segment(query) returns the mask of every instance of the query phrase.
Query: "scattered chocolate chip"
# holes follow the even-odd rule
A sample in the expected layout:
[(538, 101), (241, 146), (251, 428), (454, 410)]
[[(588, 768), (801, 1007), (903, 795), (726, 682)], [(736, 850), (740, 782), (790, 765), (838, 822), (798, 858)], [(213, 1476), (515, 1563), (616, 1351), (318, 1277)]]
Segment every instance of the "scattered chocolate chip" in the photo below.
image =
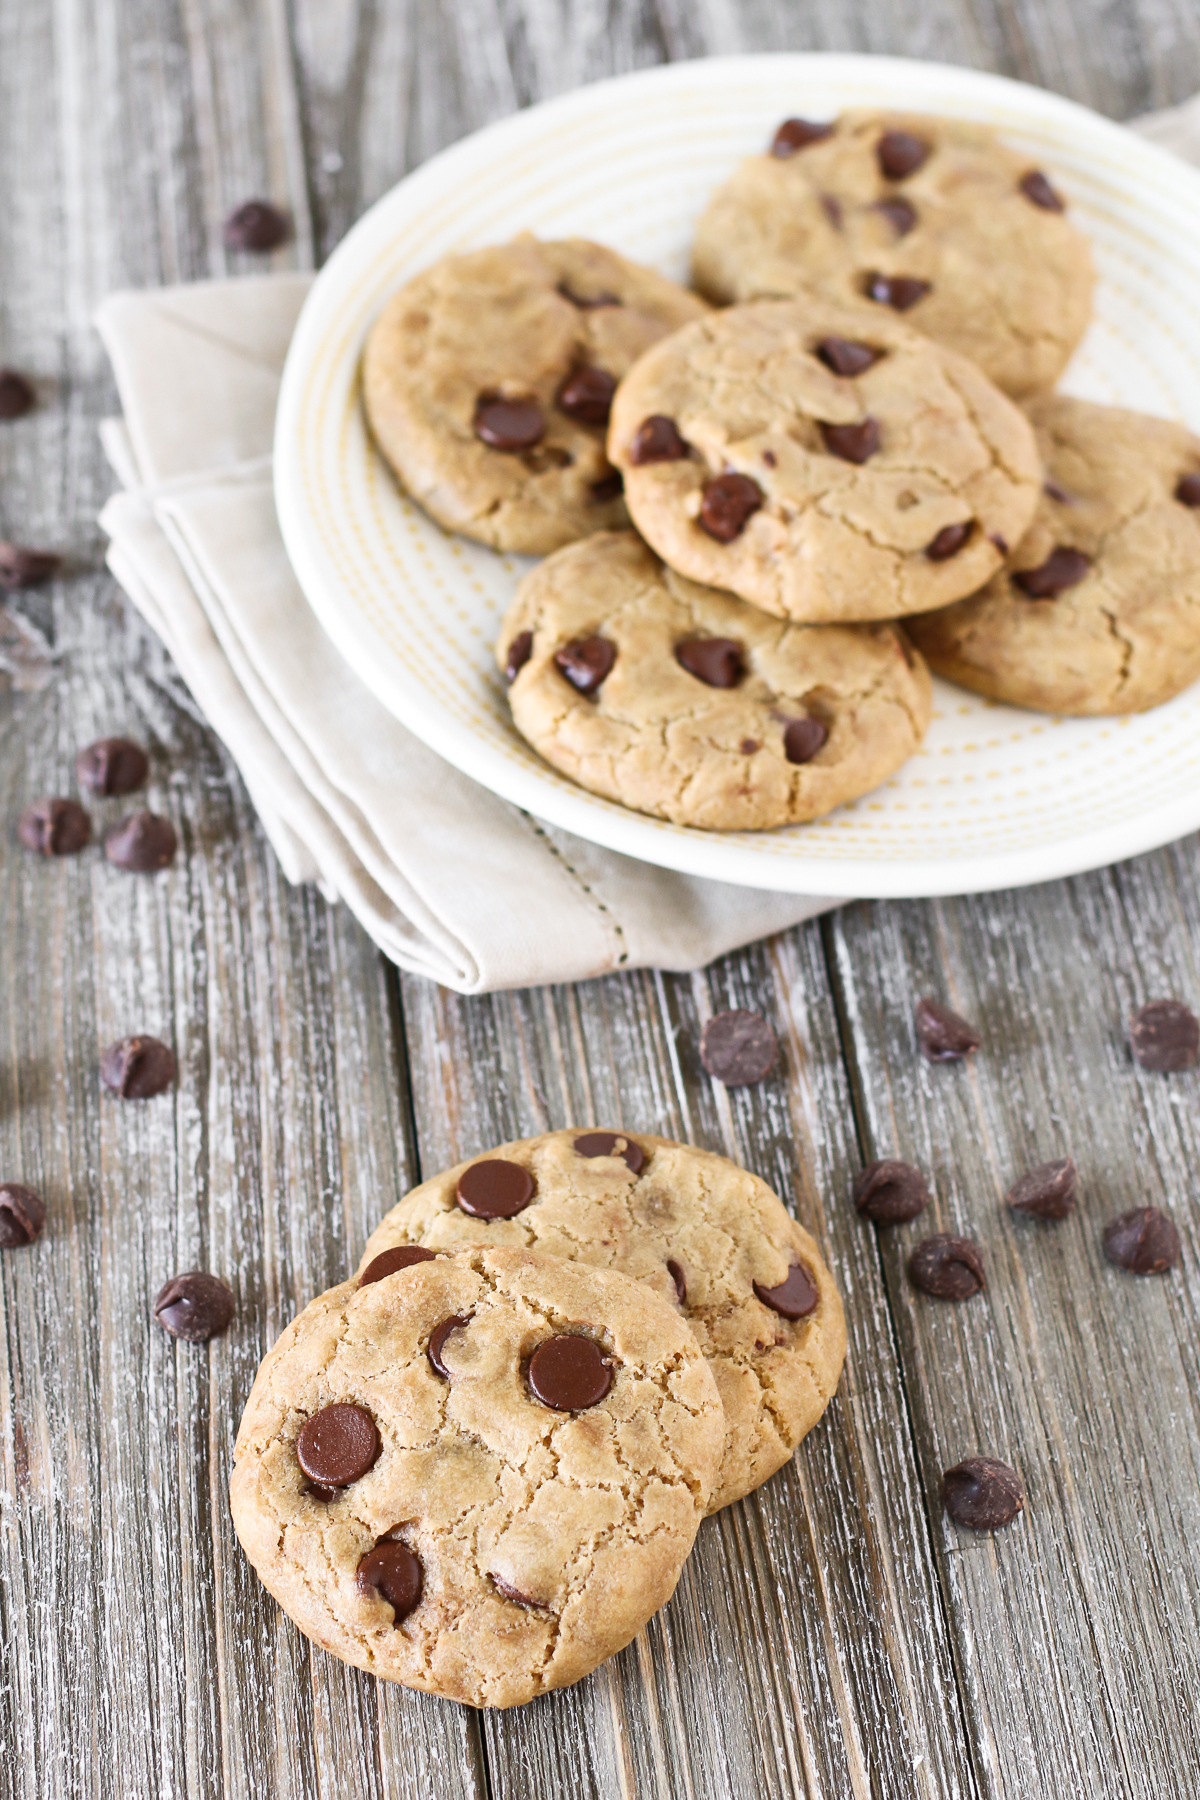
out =
[(956, 1301), (966, 1300), (983, 1290), (986, 1284), (982, 1259), (977, 1246), (967, 1240), (947, 1234), (937, 1234), (919, 1243), (909, 1258), (909, 1272), (914, 1285), (922, 1291), (937, 1298)]
[(79, 783), (96, 795), (105, 797), (129, 793), (141, 787), (147, 779), (149, 763), (146, 753), (139, 745), (125, 738), (114, 737), (94, 741), (77, 754), (75, 768)]
[(1043, 563), (1035, 568), (1014, 572), (1011, 577), (1013, 584), (1029, 597), (1035, 599), (1053, 599), (1085, 578), (1090, 568), (1090, 559), (1078, 549), (1060, 546), (1054, 549)]
[(105, 1088), (125, 1099), (142, 1099), (155, 1096), (165, 1091), (176, 1078), (176, 1061), (171, 1049), (158, 1039), (147, 1035), (133, 1035), (111, 1045), (103, 1052), (100, 1062), (100, 1076)]
[(513, 682), (524, 666), (528, 663), (532, 651), (533, 633), (526, 629), (515, 636), (508, 648), (505, 671), (507, 682)]
[(1009, 552), (1009, 545), (1006, 539), (1000, 533), (994, 533), (989, 535), (989, 540), (995, 546), (1002, 556), (1006, 556)]
[(1067, 505), (1073, 504), (1073, 496), (1059, 484), (1048, 476), (1043, 483), (1043, 490), (1048, 497), (1057, 503)]
[(619, 470), (614, 469), (590, 484), (590, 492), (593, 500), (599, 503), (608, 503), (621, 497), (623, 493), (623, 478)]
[(303, 1472), (309, 1479), (325, 1487), (342, 1488), (361, 1478), (375, 1463), (382, 1447), (379, 1431), (371, 1414), (358, 1404), (334, 1403), (312, 1415), (300, 1431), (296, 1445), (298, 1461)]
[(749, 519), (763, 505), (763, 491), (753, 478), (737, 472), (728, 472), (706, 481), (702, 488), (698, 523), (712, 537), (722, 543), (730, 543), (740, 535)]
[(1036, 206), (1044, 210), (1061, 213), (1065, 210), (1065, 202), (1040, 170), (1031, 170), (1022, 176), (1018, 184), (1020, 192)]
[(827, 336), (819, 341), (816, 347), (817, 357), (838, 376), (851, 377), (859, 375), (879, 360), (885, 353), (863, 342), (836, 336)]
[(929, 158), (933, 148), (927, 141), (907, 131), (896, 129), (884, 132), (877, 144), (876, 153), (880, 169), (885, 177), (892, 180), (902, 180), (919, 170)]
[(528, 1366), (528, 1384), (535, 1397), (543, 1404), (555, 1410), (577, 1412), (598, 1404), (610, 1391), (613, 1379), (611, 1365), (598, 1345), (590, 1338), (576, 1334), (560, 1334), (544, 1340), (533, 1353)]
[(613, 396), (617, 387), (616, 379), (607, 371), (591, 366), (582, 366), (571, 372), (558, 389), (556, 403), (564, 414), (579, 423), (595, 426), (605, 426), (608, 422)]
[(1200, 507), (1200, 473), (1188, 473), (1181, 477), (1175, 488), (1175, 498), (1181, 503), (1191, 508)]
[(1024, 1507), (1024, 1491), (1020, 1478), (1010, 1467), (992, 1458), (974, 1457), (964, 1460), (943, 1474), (943, 1505), (955, 1522), (974, 1530), (995, 1530), (1011, 1522)]
[(490, 1573), (490, 1578), (497, 1592), (504, 1598), (515, 1604), (528, 1609), (547, 1610), (546, 1604), (527, 1595), (494, 1573)]
[(742, 645), (734, 640), (718, 637), (685, 639), (675, 646), (675, 658), (682, 668), (708, 686), (720, 689), (730, 689), (738, 685), (744, 672)]
[(557, 286), (557, 292), (579, 310), (593, 310), (622, 305), (619, 296), (605, 289), (593, 297), (582, 296), (572, 289), (565, 277)]
[(267, 252), (276, 249), (289, 238), (291, 230), (290, 221), (286, 214), (266, 200), (251, 200), (244, 203), (229, 215), (224, 223), (223, 236), (225, 248), (236, 251)]
[(45, 1207), (39, 1196), (28, 1187), (18, 1183), (1, 1183), (0, 1188), (0, 1247), (9, 1248), (27, 1246), (41, 1235), (45, 1222)]
[(792, 764), (803, 765), (811, 761), (827, 741), (829, 729), (818, 719), (810, 716), (790, 720), (784, 729), (784, 751), (786, 759)]
[(974, 531), (975, 521), (969, 520), (948, 525), (937, 532), (927, 547), (925, 554), (929, 560), (937, 562), (948, 560), (956, 555), (967, 543)]
[(907, 236), (917, 223), (917, 210), (908, 200), (898, 197), (881, 200), (873, 204), (871, 210), (885, 217), (893, 227), (899, 237)]
[[(617, 1155), (623, 1160), (632, 1173), (639, 1174), (645, 1165), (646, 1157), (644, 1150), (636, 1141), (622, 1134), (603, 1131), (597, 1131), (583, 1134), (574, 1139), (573, 1146), (577, 1154), (587, 1158)], [(624, 1147), (618, 1150), (618, 1143), (623, 1143)]]
[(490, 1158), (470, 1165), (459, 1178), (456, 1195), (460, 1208), (471, 1216), (484, 1219), (509, 1218), (516, 1216), (530, 1203), (536, 1190), (533, 1175), (521, 1165), (498, 1158)]
[(0, 420), (9, 421), (27, 414), (34, 406), (36, 397), (34, 390), (26, 378), (12, 368), (0, 368)]
[(359, 1560), (356, 1570), (356, 1585), (360, 1593), (367, 1595), (375, 1593), (394, 1608), (394, 1624), (398, 1624), (413, 1611), (420, 1602), (423, 1586), (423, 1568), (420, 1559), (410, 1547), (400, 1542), (385, 1540), (369, 1551)]
[(175, 1275), (163, 1286), (153, 1303), (153, 1317), (172, 1336), (190, 1342), (205, 1342), (225, 1331), (233, 1318), (235, 1309), (234, 1295), (226, 1283), (205, 1271), (192, 1270)]
[(1078, 1179), (1077, 1167), (1069, 1156), (1039, 1165), (1018, 1179), (1010, 1188), (1005, 1197), (1006, 1204), (1012, 1211), (1046, 1220), (1062, 1220), (1074, 1210)]
[(743, 1009), (728, 1009), (714, 1014), (703, 1027), (700, 1043), (700, 1060), (706, 1071), (727, 1086), (749, 1085), (760, 1081), (772, 1070), (778, 1059), (778, 1041), (770, 1022), (759, 1013)]
[(79, 803), (69, 798), (53, 797), (40, 800), (25, 808), (18, 819), (17, 836), (23, 846), (47, 857), (74, 854), (87, 845), (92, 835), (90, 818)]
[(22, 590), (41, 584), (54, 576), (61, 566), (61, 558), (56, 555), (0, 540), (0, 585), (9, 591)]
[(359, 1278), (357, 1285), (359, 1289), (373, 1284), (399, 1271), (436, 1258), (436, 1253), (422, 1246), (407, 1245), (388, 1248), (372, 1259)]
[(747, 756), (755, 754), (761, 747), (760, 742), (754, 738), (746, 737), (741, 740), (739, 744), (739, 750), (741, 754)]
[(554, 652), (554, 662), (562, 674), (581, 695), (590, 696), (598, 690), (614, 666), (617, 656), (616, 646), (602, 636), (594, 636), (573, 640)]
[(836, 230), (841, 231), (843, 224), (843, 208), (836, 196), (828, 193), (822, 193), (819, 197), (822, 208), (831, 226)]
[(1103, 1247), (1108, 1260), (1129, 1272), (1141, 1275), (1166, 1273), (1179, 1259), (1182, 1250), (1179, 1233), (1172, 1219), (1158, 1207), (1149, 1206), (1130, 1210), (1114, 1219), (1104, 1228)]
[(962, 1059), (979, 1047), (981, 1039), (977, 1030), (959, 1015), (930, 996), (918, 1000), (914, 1012), (916, 1031), (920, 1049), (930, 1062), (938, 1062)]
[(513, 452), (527, 449), (539, 443), (545, 431), (545, 423), (540, 407), (532, 399), (506, 399), (500, 395), (480, 395), (476, 405), (473, 421), (474, 434), (489, 447), (504, 452)]
[(778, 158), (787, 158), (799, 150), (826, 139), (832, 135), (835, 126), (831, 123), (817, 123), (798, 118), (789, 118), (781, 123), (775, 134), (770, 147), (770, 154)]
[(113, 825), (104, 835), (104, 852), (107, 859), (117, 867), (130, 872), (156, 872), (168, 866), (175, 856), (177, 845), (176, 832), (168, 819), (144, 810), (133, 814)]
[(446, 1340), (452, 1332), (463, 1328), (469, 1323), (470, 1315), (456, 1315), (445, 1318), (436, 1326), (431, 1334), (427, 1352), (428, 1359), (432, 1367), (439, 1376), (447, 1380), (451, 1379), (450, 1372), (445, 1365), (442, 1354)]
[(868, 416), (856, 424), (834, 424), (820, 421), (820, 429), (826, 450), (832, 455), (857, 465), (865, 463), (880, 448), (880, 426), (875, 418)]
[(817, 1306), (819, 1299), (819, 1290), (802, 1264), (792, 1264), (783, 1282), (769, 1288), (757, 1282), (753, 1282), (753, 1291), (760, 1301), (784, 1318), (795, 1320), (808, 1316)]
[(871, 299), (901, 312), (909, 310), (931, 291), (931, 283), (919, 278), (901, 275), (887, 276), (880, 272), (870, 272), (864, 279), (863, 292)]
[(686, 1304), (687, 1292), (687, 1285), (684, 1271), (680, 1263), (674, 1259), (668, 1259), (666, 1265), (668, 1272), (672, 1279), (680, 1306)]
[(629, 459), (634, 467), (686, 458), (690, 449), (679, 433), (674, 420), (663, 415), (650, 415), (639, 425), (630, 444)]
[(1141, 1067), (1158, 1072), (1175, 1072), (1192, 1067), (1200, 1054), (1200, 1023), (1190, 1009), (1175, 999), (1150, 1001), (1135, 1013), (1129, 1023), (1129, 1038), (1132, 1055)]
[(861, 1171), (854, 1184), (852, 1198), (859, 1214), (879, 1224), (894, 1224), (907, 1222), (919, 1215), (928, 1204), (929, 1194), (924, 1177), (916, 1168), (902, 1161), (886, 1159), (870, 1163)]

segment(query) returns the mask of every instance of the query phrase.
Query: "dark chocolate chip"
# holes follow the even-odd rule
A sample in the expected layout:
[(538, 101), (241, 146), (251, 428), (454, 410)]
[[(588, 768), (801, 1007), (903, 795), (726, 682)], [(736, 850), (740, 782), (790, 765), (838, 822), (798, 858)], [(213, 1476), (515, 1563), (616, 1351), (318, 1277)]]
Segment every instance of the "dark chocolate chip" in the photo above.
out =
[(455, 1331), (463, 1328), (469, 1323), (470, 1315), (454, 1315), (444, 1319), (436, 1326), (431, 1334), (427, 1352), (428, 1359), (432, 1367), (439, 1376), (447, 1380), (451, 1379), (450, 1372), (443, 1361), (442, 1354), (446, 1339)]
[(17, 838), (27, 848), (45, 856), (75, 854), (91, 840), (91, 820), (80, 804), (69, 798), (55, 797), (37, 801), (26, 808), (20, 816), (17, 826)]
[(207, 1272), (192, 1269), (172, 1277), (159, 1292), (153, 1304), (153, 1317), (172, 1336), (190, 1342), (205, 1342), (225, 1331), (233, 1318), (235, 1309), (234, 1295), (226, 1283)]
[(685, 639), (675, 646), (675, 659), (686, 671), (711, 688), (730, 689), (738, 686), (744, 671), (742, 645), (734, 640), (718, 637)]
[(809, 716), (790, 720), (784, 729), (784, 751), (786, 759), (792, 764), (803, 765), (812, 760), (828, 740), (828, 729), (820, 719)]
[(509, 399), (492, 394), (479, 396), (472, 421), (475, 435), (489, 447), (502, 452), (522, 451), (538, 444), (545, 432), (545, 421), (538, 403), (531, 399)]
[(364, 1476), (375, 1463), (382, 1447), (379, 1431), (371, 1414), (358, 1404), (334, 1403), (311, 1416), (300, 1431), (296, 1446), (300, 1467), (308, 1478), (324, 1487), (343, 1488)]
[(40, 1197), (28, 1187), (18, 1183), (2, 1183), (0, 1187), (0, 1247), (10, 1248), (28, 1245), (41, 1235), (45, 1222), (45, 1207)]
[(829, 193), (822, 193), (819, 197), (821, 206), (831, 226), (836, 230), (841, 231), (843, 224), (843, 208), (837, 197)]
[(177, 845), (176, 833), (170, 821), (149, 811), (142, 810), (129, 816), (111, 827), (104, 835), (104, 850), (106, 858), (117, 867), (129, 872), (155, 873), (170, 864), (175, 856)]
[(61, 565), (61, 558), (57, 555), (0, 540), (0, 586), (10, 591), (27, 589), (47, 581), (57, 573)]
[(1200, 507), (1200, 473), (1188, 473), (1181, 477), (1175, 488), (1175, 498), (1181, 503), (1191, 508)]
[(528, 662), (532, 653), (533, 635), (531, 631), (526, 630), (517, 634), (510, 644), (507, 653), (505, 673), (509, 683), (513, 682), (522, 669)]
[(1005, 1197), (1006, 1204), (1013, 1211), (1045, 1220), (1060, 1220), (1066, 1218), (1075, 1207), (1078, 1178), (1076, 1166), (1070, 1156), (1039, 1165), (1018, 1179), (1010, 1188)]
[(490, 1158), (470, 1165), (459, 1178), (456, 1195), (460, 1208), (471, 1216), (482, 1219), (511, 1218), (521, 1212), (531, 1201), (536, 1190), (534, 1179), (529, 1171), (521, 1165), (499, 1158)]
[(605, 289), (593, 297), (582, 296), (573, 289), (565, 278), (557, 284), (557, 292), (577, 308), (586, 311), (622, 305), (619, 296)]
[(1054, 549), (1043, 563), (1035, 568), (1014, 572), (1011, 577), (1014, 585), (1032, 599), (1053, 599), (1085, 578), (1090, 568), (1090, 559), (1078, 549), (1061, 546)]
[(1036, 206), (1044, 210), (1061, 213), (1065, 210), (1065, 202), (1041, 171), (1035, 169), (1024, 174), (1018, 184), (1020, 192)]
[(928, 1203), (929, 1195), (926, 1183), (920, 1171), (905, 1162), (887, 1159), (869, 1163), (856, 1178), (852, 1193), (854, 1203), (859, 1214), (879, 1224), (894, 1224), (907, 1222), (919, 1215)]
[(927, 1294), (941, 1299), (959, 1301), (968, 1299), (983, 1290), (986, 1285), (982, 1259), (978, 1247), (968, 1240), (947, 1234), (938, 1234), (920, 1242), (914, 1249), (909, 1260), (909, 1272), (914, 1285)]
[(619, 470), (612, 469), (607, 475), (601, 477), (590, 484), (591, 498), (598, 503), (608, 503), (621, 497), (623, 493), (623, 478)]
[(774, 469), (777, 465), (777, 458), (775, 452), (768, 447), (762, 453), (762, 460), (765, 466)]
[(753, 1282), (754, 1293), (761, 1302), (786, 1319), (795, 1320), (808, 1316), (817, 1306), (819, 1299), (819, 1290), (802, 1264), (792, 1264), (783, 1282), (769, 1288), (757, 1282)]
[(938, 1062), (962, 1059), (979, 1047), (981, 1039), (977, 1030), (959, 1015), (930, 996), (917, 1000), (914, 1015), (919, 1047), (929, 1061)]
[(869, 416), (859, 422), (851, 424), (820, 423), (820, 429), (826, 450), (832, 455), (857, 465), (865, 463), (880, 448), (880, 428), (877, 420)]
[(1024, 1507), (1024, 1491), (1020, 1478), (1010, 1467), (992, 1458), (973, 1457), (965, 1459), (944, 1473), (942, 1491), (944, 1507), (955, 1522), (974, 1530), (995, 1530), (1011, 1522)]
[(931, 291), (931, 283), (920, 278), (900, 275), (888, 276), (880, 272), (871, 272), (864, 278), (863, 291), (871, 299), (901, 312), (909, 310)]
[(760, 742), (752, 738), (748, 737), (742, 739), (739, 744), (739, 750), (741, 754), (747, 756), (755, 754), (761, 747)]
[(674, 420), (664, 415), (649, 415), (638, 427), (630, 444), (629, 459), (634, 467), (686, 458), (689, 453), (689, 447), (678, 431)]
[(928, 559), (937, 562), (948, 560), (956, 555), (967, 543), (974, 531), (975, 521), (969, 520), (948, 525), (937, 532), (927, 547), (925, 553)]
[(605, 426), (608, 422), (613, 396), (617, 387), (616, 379), (607, 371), (591, 366), (581, 366), (568, 375), (557, 392), (556, 403), (564, 414), (579, 423), (595, 426)]
[(523, 1592), (494, 1573), (490, 1573), (490, 1578), (496, 1590), (502, 1597), (519, 1606), (529, 1609), (547, 1610), (547, 1604), (537, 1600)]
[(141, 787), (147, 779), (150, 764), (146, 753), (136, 742), (120, 737), (98, 739), (77, 753), (75, 765), (77, 778), (82, 786), (99, 796), (123, 795)]
[(559, 648), (554, 654), (554, 662), (564, 677), (581, 694), (588, 696), (596, 693), (613, 668), (617, 657), (616, 645), (602, 636), (596, 635), (585, 638), (576, 639)]
[(1009, 545), (1006, 539), (1000, 533), (994, 533), (989, 535), (989, 540), (995, 546), (1002, 556), (1006, 556), (1009, 552)]
[(753, 478), (741, 473), (728, 472), (704, 482), (702, 490), (698, 522), (708, 535), (725, 544), (732, 542), (740, 535), (749, 519), (763, 505), (763, 491)]
[(1175, 1072), (1192, 1067), (1200, 1054), (1200, 1023), (1188, 1007), (1172, 998), (1148, 1002), (1134, 1014), (1129, 1023), (1129, 1038), (1132, 1054), (1141, 1067), (1158, 1072)]
[[(597, 1131), (583, 1134), (574, 1139), (573, 1146), (577, 1154), (587, 1158), (618, 1155), (634, 1175), (640, 1173), (645, 1164), (646, 1156), (641, 1146), (634, 1140), (622, 1134), (603, 1131)], [(623, 1144), (623, 1148), (617, 1149), (619, 1143)]]
[(367, 1265), (357, 1283), (358, 1289), (373, 1284), (399, 1271), (436, 1258), (436, 1253), (422, 1246), (407, 1245), (392, 1247), (383, 1251)]
[(906, 236), (917, 224), (917, 210), (908, 200), (898, 197), (879, 200), (870, 209), (885, 217), (900, 237)]
[(34, 406), (36, 397), (34, 390), (26, 378), (12, 368), (0, 368), (0, 420), (9, 421), (27, 414)]
[(394, 1608), (394, 1623), (398, 1624), (413, 1611), (420, 1602), (423, 1586), (423, 1568), (420, 1559), (410, 1547), (400, 1542), (385, 1540), (360, 1558), (356, 1570), (356, 1585), (360, 1593), (367, 1595), (375, 1593)]
[(1172, 1219), (1158, 1207), (1149, 1206), (1128, 1211), (1112, 1220), (1103, 1231), (1103, 1245), (1106, 1256), (1113, 1263), (1129, 1272), (1141, 1275), (1164, 1273), (1178, 1262), (1181, 1252), (1179, 1233)]
[(103, 1051), (100, 1061), (100, 1076), (105, 1088), (125, 1099), (143, 1099), (155, 1096), (165, 1091), (176, 1078), (176, 1061), (171, 1049), (158, 1039), (147, 1035), (134, 1035), (114, 1043)]
[(816, 347), (816, 354), (823, 363), (839, 376), (854, 377), (874, 365), (885, 353), (863, 342), (836, 336), (827, 336), (819, 341)]
[(923, 166), (932, 152), (932, 146), (925, 140), (907, 131), (894, 129), (884, 133), (878, 141), (876, 151), (879, 167), (885, 177), (892, 180), (902, 180), (913, 174)]
[(799, 150), (826, 139), (832, 135), (834, 128), (833, 123), (818, 123), (798, 118), (789, 118), (781, 123), (775, 134), (770, 147), (770, 154), (778, 158), (787, 158)]
[(576, 1334), (559, 1334), (543, 1341), (533, 1353), (528, 1366), (528, 1384), (536, 1399), (546, 1406), (559, 1411), (579, 1412), (597, 1404), (610, 1392), (613, 1377), (610, 1363), (598, 1345), (590, 1338)]
[(674, 1259), (668, 1259), (666, 1265), (668, 1272), (672, 1279), (680, 1306), (686, 1304), (687, 1292), (687, 1285), (684, 1271), (680, 1263)]
[(778, 1059), (778, 1041), (770, 1022), (759, 1013), (743, 1009), (729, 1009), (714, 1014), (703, 1027), (700, 1044), (700, 1060), (707, 1072), (727, 1086), (741, 1086), (758, 1082), (771, 1072)]
[(229, 215), (224, 223), (223, 236), (225, 248), (235, 251), (266, 252), (276, 249), (286, 241), (292, 232), (288, 215), (266, 200), (251, 200), (244, 203)]
[(1043, 481), (1043, 490), (1047, 496), (1057, 503), (1067, 505), (1073, 504), (1073, 496), (1052, 478), (1048, 477)]
[(341, 1489), (316, 1483), (307, 1483), (302, 1491), (306, 1496), (323, 1503), (330, 1502), (340, 1497)]

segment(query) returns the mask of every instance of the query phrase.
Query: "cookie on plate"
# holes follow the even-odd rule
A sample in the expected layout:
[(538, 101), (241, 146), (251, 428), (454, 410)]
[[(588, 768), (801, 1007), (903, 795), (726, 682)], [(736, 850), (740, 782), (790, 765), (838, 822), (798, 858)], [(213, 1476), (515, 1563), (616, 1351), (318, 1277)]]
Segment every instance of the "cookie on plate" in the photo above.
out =
[(1003, 570), (978, 595), (909, 623), (911, 631), (936, 672), (980, 694), (1033, 709), (1072, 715), (1125, 714), (1157, 706), (1200, 677), (1200, 440), (1179, 424), (1066, 396), (1047, 396), (1029, 405), (1048, 476), (1034, 521)]
[(521, 1249), (496, 1247), (428, 1258), (361, 1287), (351, 1281), (320, 1296), (289, 1327), (261, 1365), (239, 1429), (230, 1497), (238, 1537), (262, 1581), (297, 1625), (317, 1643), (374, 1674), (475, 1706), (512, 1706), (578, 1679), (627, 1643), (671, 1594), (698, 1528), (722, 1453), (724, 1422), (714, 1384), (690, 1330), (666, 1301), (624, 1275)]
[(672, 573), (632, 532), (597, 534), (546, 559), (523, 579), (501, 629), (496, 657), (510, 680), (509, 697), (517, 729), (548, 763), (590, 791), (674, 823), (713, 829), (763, 829), (814, 818), (876, 787), (917, 749), (931, 714), (929, 674), (901, 631), (892, 626), (799, 626)]
[(725, 588), (769, 612), (804, 622), (859, 622), (930, 610), (973, 592), (989, 578), (1029, 523), (1037, 502), (1041, 471), (1030, 423), (970, 362), (917, 333), (890, 311), (811, 298), (737, 306), (689, 324), (647, 352), (622, 382), (613, 405), (608, 454), (624, 475), (626, 502), (640, 532), (671, 566), (696, 581)]
[(729, 1426), (724, 1458), (708, 1504), (710, 1513), (756, 1488), (780, 1467), (822, 1415), (838, 1384), (846, 1343), (841, 1300), (815, 1242), (762, 1180), (719, 1155), (647, 1134), (632, 1135), (576, 1128), (507, 1144), (424, 1182), (388, 1213), (369, 1241), (359, 1273), (364, 1281), (411, 1245), (448, 1253), (467, 1243), (519, 1244), (633, 1277), (670, 1303), (693, 1330), (712, 1371)]
[(700, 290), (719, 303), (793, 294), (811, 287), (836, 298), (867, 297), (973, 361), (1005, 392), (1022, 397), (1053, 386), (1088, 325), (1093, 281), (1089, 244), (1066, 218), (1064, 197), (1039, 168), (1007, 148), (981, 123), (914, 115), (853, 112), (828, 125), (790, 119), (779, 128), (769, 153), (749, 158), (715, 195), (697, 227), (693, 274)]
[(617, 382), (647, 346), (706, 310), (702, 302), (675, 284), (603, 247), (581, 240), (543, 243), (527, 235), (507, 245), (444, 259), (406, 284), (387, 304), (368, 337), (363, 366), (363, 401), (376, 441), (402, 484), (442, 525), (501, 550), (544, 554), (597, 528), (627, 523), (619, 478), (606, 461), (604, 441), (611, 397)]

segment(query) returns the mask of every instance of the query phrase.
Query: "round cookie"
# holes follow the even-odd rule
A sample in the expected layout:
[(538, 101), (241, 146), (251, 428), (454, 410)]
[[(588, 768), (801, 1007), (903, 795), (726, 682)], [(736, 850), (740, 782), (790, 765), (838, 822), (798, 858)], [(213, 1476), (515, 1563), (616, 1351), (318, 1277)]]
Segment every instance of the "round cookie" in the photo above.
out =
[(812, 819), (877, 786), (915, 751), (931, 718), (931, 684), (925, 666), (895, 626), (805, 626), (792, 624), (666, 570), (635, 533), (601, 533), (548, 557), (524, 578), (500, 632), (496, 653), (502, 670), (515, 672), (508, 693), (517, 729), (552, 766), (591, 791), (675, 823), (714, 829), (762, 829)]
[(363, 401), (376, 441), (402, 484), (442, 525), (501, 550), (544, 554), (595, 529), (627, 523), (619, 479), (606, 460), (604, 438), (613, 387), (647, 346), (707, 310), (693, 294), (609, 250), (582, 240), (542, 244), (527, 234), (509, 244), (444, 259), (409, 282), (388, 302), (368, 337), (363, 366)]
[(1035, 520), (1002, 571), (977, 595), (908, 625), (936, 672), (983, 695), (1033, 709), (1071, 715), (1125, 714), (1157, 706), (1200, 677), (1200, 441), (1180, 424), (1064, 396), (1046, 396), (1028, 407), (1048, 472)]
[(673, 568), (697, 581), (729, 589), (764, 610), (803, 622), (858, 622), (930, 610), (977, 590), (994, 572), (1033, 516), (1041, 473), (1032, 431), (1025, 417), (970, 362), (915, 332), (890, 311), (811, 298), (737, 306), (693, 322), (645, 353), (620, 386), (612, 410), (608, 454), (624, 475), (626, 502), (640, 532)]
[(707, 1508), (712, 1513), (759, 1486), (785, 1462), (823, 1413), (837, 1386), (846, 1347), (842, 1302), (815, 1243), (762, 1180), (719, 1155), (648, 1134), (629, 1135), (574, 1128), (508, 1144), (424, 1182), (391, 1210), (369, 1240), (359, 1274), (366, 1278), (376, 1257), (397, 1246), (412, 1244), (447, 1253), (466, 1243), (517, 1244), (634, 1277), (672, 1305), (691, 1328), (709, 1363), (729, 1427), (724, 1456)]
[(628, 1642), (672, 1593), (705, 1509), (725, 1434), (715, 1387), (690, 1331), (667, 1303), (628, 1277), (518, 1248), (478, 1248), (418, 1262), (363, 1287), (348, 1282), (311, 1302), (261, 1364), (238, 1431), (230, 1502), (239, 1539), (260, 1578), (300, 1629), (321, 1646), (376, 1675), (475, 1706), (512, 1706), (579, 1679)]
[(866, 296), (881, 308), (900, 310), (911, 325), (974, 361), (1005, 392), (1023, 397), (1054, 385), (1089, 323), (1093, 275), (1089, 244), (1067, 220), (1062, 195), (1029, 160), (1005, 148), (987, 126), (948, 118), (853, 112), (826, 126), (787, 121), (768, 154), (748, 158), (713, 198), (699, 223), (694, 250), (694, 278), (700, 291), (719, 303), (792, 295), (810, 288), (841, 300)]

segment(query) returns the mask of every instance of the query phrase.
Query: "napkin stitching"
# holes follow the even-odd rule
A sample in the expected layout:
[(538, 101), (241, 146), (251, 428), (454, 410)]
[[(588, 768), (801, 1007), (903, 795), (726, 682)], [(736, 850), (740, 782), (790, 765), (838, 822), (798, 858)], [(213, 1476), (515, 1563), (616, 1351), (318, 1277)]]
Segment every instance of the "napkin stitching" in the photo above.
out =
[(620, 968), (629, 961), (629, 950), (623, 927), (607, 905), (599, 897), (585, 879), (564, 855), (534, 818), (529, 814), (522, 812), (523, 818), (550, 853), (575, 881), (583, 892), (604, 918), (621, 948), (613, 966)]

